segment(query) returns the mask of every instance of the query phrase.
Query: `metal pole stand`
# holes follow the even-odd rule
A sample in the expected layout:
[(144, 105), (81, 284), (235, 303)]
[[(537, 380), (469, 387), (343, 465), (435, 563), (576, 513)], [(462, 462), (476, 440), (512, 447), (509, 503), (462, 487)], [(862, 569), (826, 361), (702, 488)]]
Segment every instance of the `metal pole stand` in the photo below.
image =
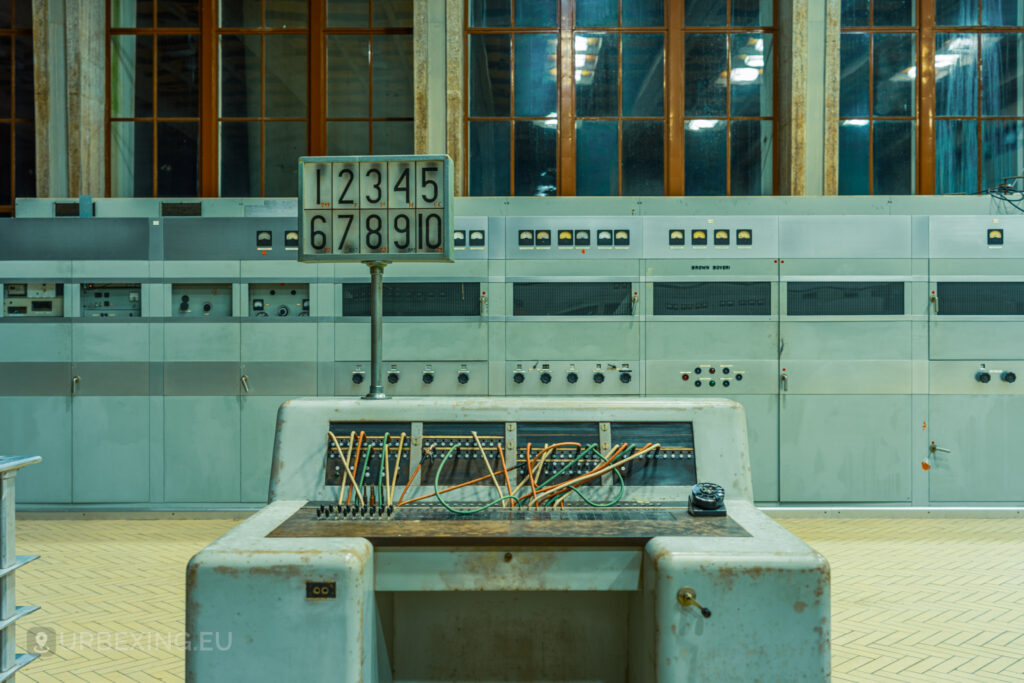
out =
[(41, 456), (0, 456), (0, 681), (13, 680), (15, 672), (38, 657), (42, 653), (55, 647), (56, 643), (48, 642), (52, 633), (47, 629), (29, 630), (28, 653), (16, 653), (15, 621), (39, 609), (39, 606), (17, 606), (15, 600), (15, 571), (38, 557), (37, 555), (15, 555), (15, 475), (21, 467), (41, 462)]
[(367, 400), (380, 400), (390, 398), (384, 393), (383, 380), (382, 354), (383, 332), (382, 328), (383, 308), (383, 271), (388, 262), (378, 262), (366, 262), (370, 270), (370, 316), (371, 332), (370, 336), (371, 350), (371, 358), (370, 381), (368, 392), (363, 398)]

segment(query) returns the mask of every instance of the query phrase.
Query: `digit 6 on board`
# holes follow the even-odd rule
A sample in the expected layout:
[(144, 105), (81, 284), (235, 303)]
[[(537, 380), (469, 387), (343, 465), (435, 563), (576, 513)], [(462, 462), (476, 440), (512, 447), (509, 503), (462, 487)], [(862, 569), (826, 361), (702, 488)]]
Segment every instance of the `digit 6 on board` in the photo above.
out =
[(317, 224), (318, 220), (326, 225), (327, 221), (324, 216), (319, 214), (313, 216), (310, 222), (310, 244), (313, 249), (319, 251), (329, 251), (329, 248), (327, 247), (328, 239), (326, 232), (317, 229)]

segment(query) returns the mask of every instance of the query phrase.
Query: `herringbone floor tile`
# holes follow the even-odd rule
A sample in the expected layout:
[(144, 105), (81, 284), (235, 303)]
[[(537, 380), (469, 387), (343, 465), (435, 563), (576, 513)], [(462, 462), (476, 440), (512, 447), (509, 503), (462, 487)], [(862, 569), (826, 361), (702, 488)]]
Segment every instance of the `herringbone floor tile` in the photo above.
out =
[[(833, 679), (840, 682), (907, 681), (1024, 681), (1024, 519), (840, 519), (781, 519), (780, 522), (828, 557), (832, 568)], [(52, 628), (56, 650), (31, 664), (18, 679), (45, 682), (181, 680), (183, 674), (184, 568), (189, 557), (238, 523), (232, 520), (112, 521), (104, 520), (18, 521), (18, 552), (44, 556), (18, 573), (18, 603), (44, 606), (19, 624), (18, 649), (22, 652), (31, 629)]]

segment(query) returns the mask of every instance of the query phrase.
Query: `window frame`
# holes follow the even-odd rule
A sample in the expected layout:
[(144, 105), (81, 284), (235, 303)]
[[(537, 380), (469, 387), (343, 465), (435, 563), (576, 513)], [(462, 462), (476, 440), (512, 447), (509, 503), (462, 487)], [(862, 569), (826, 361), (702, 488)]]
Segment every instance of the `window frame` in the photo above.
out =
[[(10, 95), (8, 116), (0, 116), (0, 124), (8, 125), (9, 158), (0, 159), (0, 163), (6, 163), (9, 167), (9, 195), (10, 203), (0, 203), (0, 216), (14, 216), (19, 181), (18, 172), (17, 135), (16, 130), (19, 125), (32, 124), (32, 139), (36, 138), (34, 127), (35, 118), (34, 97), (32, 104), (32, 115), (27, 118), (18, 116), (17, 51), (18, 38), (29, 38), (31, 62), (34, 70), (35, 58), (34, 52), (35, 48), (32, 38), (32, 17), (30, 13), (28, 27), (18, 27), (19, 9), (24, 9), (24, 3), (10, 2), (8, 8), (8, 26), (0, 29), (0, 40), (7, 41), (8, 45), (10, 62), (8, 75), (9, 79)], [(36, 186), (32, 186), (31, 197), (36, 196)]]
[[(686, 26), (684, 0), (664, 0), (664, 23), (660, 26), (623, 26), (621, 21), (622, 3), (629, 0), (619, 0), (619, 25), (605, 27), (575, 26), (575, 0), (558, 0), (555, 27), (513, 27), (516, 0), (510, 1), (510, 26), (476, 27), (471, 25), (471, 0), (463, 0), (463, 81), (466, 85), (462, 105), (462, 133), (467, 150), (462, 159), (463, 194), (470, 195), (470, 122), (483, 120), (504, 121), (531, 120), (537, 117), (516, 117), (514, 109), (515, 58), (513, 49), (510, 60), (510, 86), (512, 90), (509, 115), (498, 117), (470, 117), (469, 86), (471, 74), (470, 35), (507, 34), (514, 43), (514, 35), (522, 33), (553, 33), (557, 35), (558, 48), (556, 84), (558, 120), (556, 148), (556, 196), (576, 196), (576, 120), (612, 120), (617, 122), (619, 151), (618, 178), (619, 194), (608, 196), (622, 196), (622, 122), (633, 120), (663, 120), (663, 168), (664, 196), (685, 196), (685, 123), (692, 119), (712, 119), (724, 121), (726, 126), (726, 196), (731, 196), (731, 123), (735, 120), (757, 120), (770, 122), (772, 131), (771, 154), (771, 195), (777, 195), (780, 187), (778, 141), (779, 90), (778, 83), (778, 21), (780, 0), (773, 0), (771, 24), (767, 26), (732, 26), (732, 0), (726, 0), (727, 26)], [(624, 35), (664, 35), (664, 108), (662, 117), (624, 116), (621, 112), (621, 49), (619, 54), (618, 87), (620, 110), (617, 116), (576, 116), (574, 70), (574, 40), (576, 33), (610, 32), (620, 38)], [(731, 111), (730, 67), (726, 79), (726, 114), (722, 116), (685, 116), (685, 40), (688, 35), (723, 34), (727, 36), (745, 33), (761, 33), (771, 36), (770, 60), (772, 104), (770, 116), (734, 116)], [(515, 195), (514, 126), (510, 131), (510, 195)], [(731, 41), (727, 40), (727, 54), (731, 54)]]

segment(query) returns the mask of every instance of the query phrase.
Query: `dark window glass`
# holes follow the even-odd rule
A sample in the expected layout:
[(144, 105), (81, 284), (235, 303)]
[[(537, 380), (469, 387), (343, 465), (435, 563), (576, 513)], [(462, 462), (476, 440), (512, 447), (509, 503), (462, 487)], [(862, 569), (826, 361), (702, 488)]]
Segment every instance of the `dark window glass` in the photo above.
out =
[(730, 115), (735, 116), (772, 116), (771, 48), (771, 36), (763, 34), (733, 34), (730, 38)]
[(515, 196), (546, 196), (556, 194), (556, 146), (557, 142), (556, 127), (550, 125), (551, 120), (542, 121), (516, 121), (515, 126)]
[(0, 122), (0, 205), (8, 205), (12, 204), (11, 188), (11, 170), (9, 162), (11, 158), (10, 131), (11, 124), (7, 122)]
[(261, 127), (259, 122), (221, 122), (220, 127), (220, 195), (225, 197), (261, 196), (260, 151), (260, 135)]
[(860, 27), (869, 25), (870, 0), (842, 0), (841, 11), (841, 25), (844, 27), (849, 26)]
[(469, 74), (469, 116), (509, 116), (511, 107), (511, 94), (510, 71), (511, 67), (510, 48), (510, 35), (469, 35), (469, 56), (471, 63)]
[(116, 35), (111, 37), (110, 102), (111, 118), (148, 117), (153, 116), (153, 36)]
[[(137, 0), (133, 2), (127, 2), (111, 3), (110, 16), (111, 26), (117, 28), (151, 28), (153, 24), (153, 0)], [(8, 4), (9, 0), (0, 3), (0, 7)], [(21, 2), (16, 4), (22, 7), (27, 3)], [(31, 27), (30, 20), (25, 27)], [(25, 7), (26, 11), (30, 12), (30, 7)]]
[(618, 175), (619, 169), (618, 146), (618, 124), (614, 121), (577, 120), (577, 152), (576, 161), (577, 183), (576, 193), (580, 196), (606, 196), (618, 194)]
[(158, 122), (156, 126), (158, 158), (157, 171), (157, 195), (165, 197), (188, 197), (198, 195), (199, 158), (198, 147), (198, 136), (199, 124), (195, 122)]
[[(480, 282), (450, 282), (440, 283), (432, 282), (388, 283), (383, 284), (383, 316), (480, 316)], [(368, 283), (344, 283), (342, 291), (342, 312), (344, 317), (370, 316), (370, 289)]]
[(413, 0), (373, 0), (373, 27), (388, 27), (411, 28), (413, 24)]
[(637, 121), (623, 120), (622, 125), (622, 195), (664, 195), (664, 125), (662, 121)]
[(618, 25), (618, 0), (576, 0), (575, 4), (576, 18), (576, 25), (586, 27), (609, 27)]
[(199, 39), (197, 35), (161, 35), (157, 37), (157, 59), (158, 70), (157, 95), (157, 115), (161, 117), (197, 117), (199, 112), (198, 53)]
[(557, 47), (557, 34), (519, 34), (514, 36), (515, 56), (515, 116), (544, 117), (557, 113), (557, 95), (555, 78)]
[(873, 125), (873, 142), (874, 158), (873, 162), (874, 194), (913, 194), (913, 143), (914, 121), (875, 121)]
[(870, 155), (869, 134), (869, 121), (865, 119), (849, 119), (840, 122), (838, 141), (839, 145), (838, 193), (845, 195), (865, 195), (870, 194), (869, 179), (869, 159)]
[(732, 0), (732, 26), (771, 26), (773, 22), (772, 4), (771, 0)]
[(15, 116), (19, 118), (34, 118), (34, 70), (32, 37), (27, 35), (19, 35), (14, 37), (15, 66)]
[(727, 36), (708, 34), (688, 34), (685, 39), (685, 116), (707, 116), (726, 115), (726, 90), (725, 81), (721, 76), (728, 69)]
[(655, 282), (653, 288), (654, 299), (653, 306), (654, 315), (771, 315), (771, 282)]
[(699, 27), (725, 26), (727, 18), (727, 0), (686, 0), (684, 8), (684, 22), (686, 26)]
[(370, 153), (370, 145), (369, 134), (370, 124), (365, 121), (327, 121), (327, 151), (329, 155), (357, 155)]
[(937, 294), (939, 301), (938, 315), (1024, 315), (1024, 282), (938, 282), (937, 287)]
[(373, 154), (401, 154), (406, 155), (414, 153), (414, 127), (412, 121), (375, 121), (372, 126), (373, 134)]
[(982, 125), (982, 148), (983, 152), (982, 189), (996, 188), (1004, 183), (1004, 179), (1019, 175), (1024, 157), (1024, 123), (1020, 120), (1013, 121), (1005, 120), (983, 120)]
[[(35, 155), (35, 130), (33, 121), (15, 123), (15, 197), (35, 197), (37, 193), (36, 188)], [(0, 159), (9, 157), (0, 156)]]
[(131, 197), (153, 197), (153, 157), (154, 131), (153, 122), (111, 121), (110, 161), (111, 171), (111, 192), (112, 196)]
[(613, 315), (628, 316), (632, 314), (631, 297), (631, 284), (627, 282), (545, 282), (541, 283), (513, 283), (513, 311), (515, 316), (590, 316)]
[(11, 44), (8, 36), (0, 36), (0, 118), (7, 118), (11, 116), (13, 100), (13, 96), (11, 77)]
[(982, 0), (981, 4), (982, 16), (982, 26), (1024, 26), (1024, 9), (1019, 0)]
[(840, 65), (841, 66), (839, 116), (866, 116), (869, 112), (869, 71), (869, 55), (870, 35), (865, 33), (842, 33), (840, 41)]
[[(383, 118), (412, 117), (414, 108), (413, 99), (414, 88), (413, 77), (413, 42), (409, 35), (378, 35), (373, 37), (372, 110), (373, 116)], [(382, 153), (374, 149), (375, 154)]]
[(977, 24), (978, 12), (978, 0), (935, 0), (935, 17), (937, 26), (972, 26)]
[(874, 35), (873, 55), (874, 65), (874, 102), (873, 113), (878, 116), (910, 116), (914, 112), (915, 82), (916, 72), (911, 71), (915, 64), (915, 42), (913, 34), (888, 34), (880, 33)]
[(662, 116), (664, 112), (663, 100), (664, 88), (664, 37), (659, 34), (622, 34), (622, 116)]
[(722, 120), (693, 119), (686, 122), (684, 135), (685, 163), (686, 195), (726, 195), (726, 122)]
[[(326, 36), (328, 80), (333, 86), (327, 90), (327, 116), (341, 118), (364, 118), (370, 116), (370, 99), (369, 38), (364, 35), (332, 34)], [(258, 51), (255, 56), (255, 67), (259, 68)]]
[(221, 37), (221, 57), (220, 62), (221, 78), (219, 94), (221, 117), (259, 117), (261, 113), (260, 75), (261, 43), (260, 37), (255, 35), (226, 35)]
[(470, 0), (470, 25), (476, 27), (497, 27), (510, 25), (511, 0)]
[(469, 128), (470, 194), (476, 196), (506, 196), (510, 194), (510, 173), (511, 153), (510, 142), (511, 124), (507, 121), (470, 121)]
[(761, 120), (734, 120), (730, 122), (731, 129), (730, 152), (731, 195), (770, 195), (772, 191), (772, 122)]
[(1009, 116), (1020, 117), (1024, 112), (1021, 107), (1022, 91), (1022, 81), (1024, 70), (1020, 66), (1024, 53), (1021, 34), (989, 34), (981, 36), (982, 58), (982, 116)]
[(264, 35), (266, 55), (265, 62), (265, 114), (269, 117), (304, 117), (307, 113), (306, 99), (307, 93), (306, 82), (307, 64), (306, 59), (307, 37), (303, 35), (286, 35)]
[(936, 115), (941, 116), (977, 116), (978, 80), (977, 68), (978, 48), (978, 35), (962, 33), (936, 33), (935, 76)]
[(787, 298), (788, 316), (873, 315), (904, 315), (904, 282), (788, 282), (787, 287)]
[[(635, 27), (664, 26), (665, 21), (664, 14), (664, 0), (623, 0), (621, 9), (622, 17), (622, 26)], [(745, 0), (736, 0), (740, 3)], [(667, 0), (673, 2), (679, 0)]]
[(914, 18), (915, 4), (913, 0), (874, 0), (874, 25), (879, 26), (909, 26), (914, 25)]
[(557, 0), (531, 0), (527, 2), (515, 2), (515, 25), (521, 27), (554, 27), (557, 23), (557, 14), (558, 4)]
[(265, 7), (265, 26), (276, 28), (298, 28), (306, 26), (307, 14), (307, 7), (306, 3), (293, 0), (263, 0)]
[(582, 61), (582, 65), (576, 68), (576, 112), (578, 116), (618, 116), (618, 85), (619, 51), (618, 34), (590, 34), (576, 34), (575, 55), (577, 61)]
[(329, 27), (364, 28), (369, 26), (369, 0), (327, 0), (327, 21)]
[(159, 0), (157, 22), (158, 27), (199, 27), (199, 0)]
[(938, 194), (953, 193), (975, 193), (978, 189), (977, 164), (978, 126), (976, 120), (937, 120), (936, 125), (936, 190)]
[(264, 196), (281, 197), (297, 196), (298, 189), (296, 160), (306, 152), (306, 123), (302, 121), (266, 121), (265, 126), (265, 181)]

